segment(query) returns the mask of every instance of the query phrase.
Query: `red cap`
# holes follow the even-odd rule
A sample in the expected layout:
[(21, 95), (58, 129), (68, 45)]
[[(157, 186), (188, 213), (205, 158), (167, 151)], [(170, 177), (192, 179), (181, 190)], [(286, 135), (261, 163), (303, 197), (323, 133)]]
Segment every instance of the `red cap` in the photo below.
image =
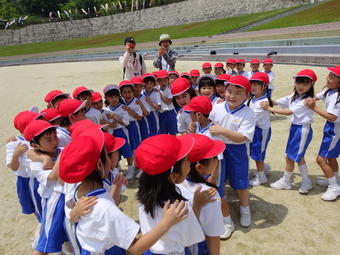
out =
[(67, 93), (63, 93), (62, 91), (58, 90), (54, 90), (49, 92), (48, 92), (44, 99), (45, 102), (48, 103), (49, 103), (54, 99), (59, 96), (64, 96), (69, 97), (69, 94)]
[(200, 75), (200, 74), (199, 70), (195, 69), (194, 69), (190, 71), (190, 76), (193, 77), (199, 77)]
[(82, 102), (76, 99), (64, 99), (58, 106), (58, 110), (61, 116), (63, 117), (67, 117), (79, 111), (85, 107), (87, 102), (87, 101)]
[(153, 78), (155, 81), (155, 76), (154, 75), (149, 73), (145, 73), (142, 77), (143, 81), (147, 78)]
[(183, 109), (187, 111), (198, 112), (204, 114), (208, 114), (211, 112), (212, 108), (212, 104), (209, 98), (205, 96), (197, 96), (193, 98), (192, 98), (189, 104), (183, 107)]
[(132, 86), (133, 88), (133, 83), (131, 81), (127, 80), (124, 80), (120, 82), (118, 86), (119, 90), (120, 89), (125, 86)]
[(80, 94), (84, 92), (90, 92), (92, 95), (93, 90), (87, 88), (83, 86), (79, 86), (81, 87), (78, 87), (74, 90), (72, 95), (74, 99), (78, 99), (77, 98), (79, 95)]
[(250, 79), (250, 81), (254, 80), (261, 81), (266, 84), (267, 84), (271, 81), (269, 81), (269, 77), (266, 73), (262, 72), (257, 72), (255, 73), (254, 73)]
[(136, 84), (145, 85), (145, 84), (141, 76), (136, 76), (131, 79), (131, 83)]
[(180, 76), (178, 72), (174, 70), (170, 71), (169, 70), (169, 75), (173, 74), (177, 75), (178, 78)]
[(161, 134), (163, 135), (158, 135), (145, 139), (139, 146), (136, 150), (135, 154), (136, 166), (142, 170), (149, 175), (157, 175), (165, 172), (173, 167), (176, 163), (178, 161), (184, 158), (191, 150), (193, 146), (194, 142), (192, 137), (188, 136), (184, 136), (176, 137), (176, 136)]
[(155, 78), (157, 75), (158, 71), (154, 71), (153, 73), (152, 71), (152, 74)]
[(224, 66), (224, 64), (219, 62), (220, 63), (216, 63), (214, 66), (214, 68), (220, 68), (218, 67), (223, 68)]
[(109, 154), (110, 153), (116, 151), (122, 147), (125, 143), (126, 142), (125, 139), (117, 137), (115, 137), (112, 135), (108, 133), (104, 133), (104, 144), (105, 148)]
[(299, 71), (294, 77), (294, 78), (301, 77), (307, 77), (311, 79), (313, 79), (311, 80), (315, 82), (317, 81), (317, 77), (314, 71), (310, 69), (306, 69)]
[(73, 138), (78, 136), (88, 128), (94, 128), (101, 129), (101, 125), (98, 125), (92, 121), (88, 119), (83, 119), (85, 120), (78, 121), (71, 125), (69, 130), (71, 134), (72, 138)]
[(178, 78), (172, 83), (171, 88), (171, 92), (172, 96), (177, 96), (183, 93), (189, 89), (190, 89), (191, 85), (189, 81), (186, 79), (181, 77), (179, 78)]
[(188, 72), (184, 72), (180, 74), (180, 77), (186, 77), (190, 78), (190, 74)]
[(40, 112), (43, 113), (43, 119), (46, 121), (51, 122), (61, 117), (61, 116), (58, 110), (53, 108), (50, 108), (46, 109)]
[(250, 64), (260, 64), (261, 63), (259, 59), (255, 58), (256, 59), (252, 59), (250, 62)]
[(24, 131), (24, 136), (27, 141), (30, 141), (35, 137), (39, 135), (45, 131), (51, 128), (55, 128), (56, 126), (51, 125), (50, 123), (44, 120), (34, 120), (28, 124)]
[(212, 66), (210, 62), (204, 62), (202, 65), (202, 69), (207, 68), (212, 68)]
[(28, 124), (34, 120), (43, 115), (34, 112), (28, 111), (24, 111), (17, 114), (14, 119), (14, 126), (20, 133), (24, 133), (24, 131)]
[(229, 64), (236, 64), (236, 60), (231, 58), (230, 58), (226, 60), (226, 63)]
[(331, 72), (335, 74), (335, 75), (340, 77), (340, 65), (337, 66), (333, 68), (331, 67), (327, 67), (327, 69)]
[(117, 85), (115, 84), (109, 84), (105, 86), (103, 90), (103, 92), (105, 95), (108, 91), (113, 90), (118, 90), (119, 92), (119, 89)]
[(90, 128), (86, 130), (79, 136), (72, 138), (71, 142), (65, 147), (61, 153), (60, 159), (59, 170), (59, 175), (62, 180), (67, 183), (77, 183), (82, 181), (96, 169), (97, 163), (100, 158), (100, 155), (104, 145), (104, 136), (102, 131), (96, 128)]
[(169, 73), (165, 70), (161, 70), (157, 72), (156, 78), (159, 79), (164, 78), (168, 78), (169, 77)]
[(235, 61), (237, 62), (235, 63), (241, 63), (246, 64), (246, 61), (243, 59), (239, 59)]
[(103, 99), (101, 94), (98, 92), (93, 92), (91, 95), (92, 103), (95, 103)]
[(192, 149), (188, 155), (189, 160), (192, 162), (197, 162), (201, 160), (206, 159), (212, 158), (218, 155), (225, 150), (226, 145), (221, 141), (219, 140), (213, 140), (206, 136), (201, 134), (189, 134), (186, 136), (191, 136), (194, 140), (194, 145)]
[(264, 64), (273, 64), (273, 60), (270, 58), (268, 58), (264, 60), (263, 63)]
[(228, 86), (230, 84), (242, 87), (243, 88), (247, 91), (245, 92), (250, 92), (250, 84), (249, 80), (245, 77), (241, 75), (236, 75), (238, 76), (232, 76), (228, 82)]
[(232, 77), (228, 74), (223, 74), (218, 76), (217, 76), (215, 80), (230, 81), (228, 80)]

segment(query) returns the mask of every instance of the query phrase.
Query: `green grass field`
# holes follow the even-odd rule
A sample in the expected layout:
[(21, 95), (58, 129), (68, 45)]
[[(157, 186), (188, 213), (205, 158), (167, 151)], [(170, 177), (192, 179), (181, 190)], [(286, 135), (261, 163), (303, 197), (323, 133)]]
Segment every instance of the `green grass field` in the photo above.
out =
[(156, 41), (159, 39), (159, 35), (163, 33), (169, 33), (173, 39), (215, 35), (241, 27), (252, 23), (261, 20), (268, 18), (287, 11), (298, 7), (292, 7), (290, 8), (277, 10), (259, 13), (251, 14), (204, 22), (200, 22), (175, 26), (165, 27), (156, 29), (142, 30), (133, 32), (119, 33), (86, 38), (80, 38), (67, 40), (47, 42), (28, 44), (21, 45), (5, 46), (0, 48), (0, 56), (10, 56), (51, 52), (82, 49), (103, 47), (117, 45), (121, 45), (125, 37), (133, 35), (138, 43)]
[(301, 11), (283, 18), (273, 21), (251, 29), (251, 31), (267, 29), (270, 29), (286, 27), (306, 25), (323, 23), (334, 22), (340, 21), (340, 0), (331, 0), (314, 7)]

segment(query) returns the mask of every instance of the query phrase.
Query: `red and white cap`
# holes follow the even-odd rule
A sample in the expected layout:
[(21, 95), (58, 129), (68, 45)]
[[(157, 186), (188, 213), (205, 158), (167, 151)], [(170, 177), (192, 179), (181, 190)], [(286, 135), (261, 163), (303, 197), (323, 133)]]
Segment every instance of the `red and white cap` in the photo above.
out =
[(61, 116), (58, 110), (53, 108), (48, 108), (40, 112), (43, 113), (43, 119), (46, 121), (51, 122), (59, 118), (61, 118)]
[(41, 134), (47, 130), (51, 128), (55, 128), (57, 127), (50, 124), (50, 123), (44, 120), (33, 120), (32, 122), (28, 124), (24, 131), (24, 136), (26, 140), (30, 142), (33, 138)]
[(71, 125), (69, 129), (70, 133), (72, 138), (74, 138), (78, 136), (87, 129), (90, 128), (94, 128), (101, 129), (102, 127), (103, 126), (99, 125), (88, 119), (83, 119), (85, 120), (78, 121)]
[(180, 77), (186, 77), (190, 78), (190, 74), (188, 72), (184, 72), (180, 74)]
[(204, 114), (208, 114), (211, 112), (212, 108), (212, 104), (209, 98), (205, 96), (197, 96), (193, 98), (192, 98), (189, 104), (183, 107), (184, 110), (192, 112), (198, 112)]
[(327, 67), (327, 69), (331, 72), (335, 74), (335, 75), (340, 77), (340, 65), (337, 66), (332, 68), (333, 67)]
[(101, 152), (103, 148), (104, 144), (104, 135), (102, 131), (96, 128), (88, 128), (80, 135), (72, 139), (70, 143), (62, 150), (60, 158), (59, 171), (59, 175), (62, 180), (67, 183), (77, 183), (82, 181), (88, 176), (96, 169), (97, 163), (100, 158)]
[(214, 66), (214, 68), (223, 68), (224, 66), (224, 64), (219, 62), (220, 63), (216, 63)]
[(250, 64), (260, 64), (261, 63), (259, 59), (255, 58), (256, 59), (252, 59), (250, 62)]
[(184, 136), (191, 136), (194, 140), (194, 145), (192, 149), (188, 155), (189, 160), (192, 162), (197, 162), (201, 160), (212, 158), (218, 155), (224, 151), (226, 147), (226, 146), (222, 141), (218, 140), (213, 140), (206, 136), (201, 134), (189, 134)]
[(23, 133), (28, 124), (34, 120), (38, 119), (40, 117), (44, 115), (41, 113), (39, 114), (35, 112), (28, 111), (24, 111), (19, 113), (15, 116), (13, 123), (14, 121), (14, 127), (21, 133)]
[(117, 85), (115, 84), (109, 84), (107, 85), (103, 88), (103, 92), (105, 95), (108, 91), (113, 90), (118, 90), (119, 92), (119, 89)]
[(229, 64), (236, 64), (236, 60), (232, 58), (230, 58), (226, 60), (226, 63)]
[(300, 71), (292, 78), (303, 77), (307, 77), (311, 79), (312, 81), (316, 82), (317, 80), (317, 76), (313, 70), (309, 69), (305, 69)]
[(95, 103), (102, 100), (103, 99), (101, 94), (100, 93), (95, 91), (95, 92), (92, 93), (91, 96), (92, 103)]
[(212, 66), (210, 62), (204, 62), (202, 65), (202, 69), (207, 68), (212, 68)]
[(200, 74), (199, 70), (195, 69), (194, 69), (190, 71), (190, 76), (193, 77), (199, 77), (200, 75)]
[(126, 142), (125, 139), (117, 137), (115, 137), (112, 135), (108, 133), (104, 133), (104, 146), (107, 152), (110, 153), (119, 150), (125, 143)]
[(176, 136), (161, 134), (163, 135), (158, 135), (145, 139), (139, 146), (136, 150), (135, 156), (136, 162), (136, 166), (149, 175), (156, 175), (161, 174), (172, 168), (176, 163), (178, 161), (184, 158), (191, 150), (194, 144), (193, 138), (189, 136), (184, 136), (176, 137)]
[(134, 86), (132, 82), (128, 80), (124, 80), (120, 82), (118, 86), (119, 90), (120, 89), (125, 86), (132, 86), (133, 87)]
[(270, 80), (269, 81), (269, 77), (266, 73), (262, 72), (256, 72), (255, 75), (254, 73), (250, 79), (250, 81), (251, 81), (255, 80), (260, 81), (266, 84), (269, 84)]
[(226, 82), (227, 80), (228, 82), (231, 77), (229, 74), (223, 74), (218, 76), (217, 76), (215, 80), (219, 80), (224, 81)]
[(181, 77), (179, 78), (178, 78), (172, 83), (171, 88), (171, 92), (172, 96), (177, 96), (183, 93), (192, 87), (191, 86), (190, 82), (186, 79)]
[(268, 58), (264, 60), (263, 63), (264, 64), (273, 64), (273, 60), (270, 58)]
[(87, 88), (83, 86), (79, 86), (81, 87), (78, 87), (74, 90), (72, 95), (74, 99), (77, 99), (79, 95), (80, 94), (84, 92), (88, 92), (92, 94), (93, 90)]
[(161, 70), (157, 72), (156, 78), (159, 79), (165, 78), (169, 78), (169, 73), (165, 70)]
[(64, 99), (58, 106), (58, 110), (61, 116), (63, 117), (67, 117), (71, 115), (76, 113), (84, 108), (85, 108), (87, 102), (86, 100), (82, 102), (76, 99)]
[(237, 62), (235, 63), (241, 63), (246, 64), (246, 61), (243, 59), (239, 59), (235, 61)]
[(180, 77), (180, 75), (177, 71), (173, 70), (171, 71), (169, 71), (169, 75), (174, 74), (178, 76), (176, 77)]
[(146, 78), (151, 78), (155, 80), (156, 80), (155, 77), (156, 76), (150, 73), (145, 73), (142, 77), (142, 78), (144, 82)]
[(155, 71), (151, 73), (154, 77), (156, 77), (158, 72), (159, 71)]
[(145, 84), (141, 76), (136, 76), (131, 79), (131, 83), (136, 84), (145, 85)]
[(60, 96), (64, 96), (69, 97), (69, 94), (67, 93), (63, 93), (62, 91), (58, 90), (53, 90), (49, 92), (48, 92), (44, 99), (45, 102), (48, 103), (49, 103), (56, 98)]
[(228, 86), (229, 84), (241, 87), (245, 89), (247, 91), (245, 92), (250, 92), (250, 88), (251, 89), (249, 80), (245, 77), (241, 75), (236, 75), (238, 76), (232, 76), (228, 82)]

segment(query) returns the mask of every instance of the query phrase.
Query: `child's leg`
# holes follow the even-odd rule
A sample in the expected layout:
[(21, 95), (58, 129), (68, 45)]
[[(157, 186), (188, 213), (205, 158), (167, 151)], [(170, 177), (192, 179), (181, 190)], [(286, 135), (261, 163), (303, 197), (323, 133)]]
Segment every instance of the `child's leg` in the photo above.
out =
[(274, 189), (280, 190), (285, 189), (291, 189), (291, 185), (292, 181), (291, 180), (294, 169), (294, 161), (292, 161), (287, 155), (286, 157), (286, 169), (284, 172), (283, 176), (277, 181), (271, 184), (270, 186)]
[(241, 190), (237, 189), (236, 192), (240, 200), (240, 213), (241, 217), (240, 218), (240, 222), (241, 226), (246, 227), (250, 226), (251, 224), (251, 214), (249, 204), (249, 189), (245, 189)]
[(304, 159), (303, 157), (302, 159), (298, 164), (299, 169), (302, 179), (301, 185), (299, 189), (299, 193), (304, 194), (308, 193), (309, 190), (312, 189), (312, 183), (308, 176), (308, 168)]
[(49, 253), (45, 253), (34, 250), (32, 253), (32, 255), (46, 255)]
[(337, 158), (328, 158), (329, 165), (330, 165), (335, 175), (338, 177), (338, 167), (339, 169), (338, 165)]
[(264, 172), (264, 162), (256, 161), (255, 161), (258, 173), (259, 172)]
[(241, 189), (243, 190), (238, 189), (237, 191), (236, 189), (236, 192), (238, 196), (240, 201), (240, 205), (244, 207), (248, 207), (249, 205), (249, 189)]
[[(318, 155), (316, 159), (316, 161), (322, 170), (326, 178), (330, 178), (334, 177), (334, 172), (332, 168), (327, 159), (319, 155)], [(333, 163), (334, 165), (334, 162)]]

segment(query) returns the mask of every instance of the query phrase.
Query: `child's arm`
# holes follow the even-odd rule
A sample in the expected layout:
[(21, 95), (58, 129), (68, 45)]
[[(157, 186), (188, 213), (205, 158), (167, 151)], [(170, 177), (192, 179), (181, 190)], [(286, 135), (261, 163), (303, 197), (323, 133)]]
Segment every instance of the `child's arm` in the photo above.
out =
[(21, 155), (23, 155), (27, 150), (28, 152), (28, 146), (24, 144), (18, 143), (13, 153), (9, 168), (14, 171), (15, 171), (19, 169), (20, 163), (19, 159)]
[(122, 185), (127, 185), (127, 183), (128, 183), (126, 179), (123, 175), (119, 174), (116, 176), (115, 176), (113, 184), (111, 189), (110, 194), (114, 200), (117, 206), (120, 204), (121, 197), (121, 193)]
[(197, 219), (199, 219), (201, 210), (207, 203), (212, 202), (216, 200), (214, 197), (217, 192), (218, 191), (214, 188), (210, 188), (206, 190), (202, 191), (201, 190), (202, 186), (199, 186), (195, 189), (193, 202), (193, 206), (192, 208), (194, 212)]
[(206, 236), (206, 239), (209, 252), (210, 255), (219, 255), (220, 253), (220, 237), (218, 236), (212, 237)]
[(326, 111), (322, 109), (316, 105), (316, 101), (313, 99), (309, 98), (304, 100), (304, 104), (309, 108), (327, 120), (332, 122), (336, 121), (337, 117), (336, 115), (329, 113)]
[(134, 118), (138, 120), (140, 120), (143, 118), (139, 115), (133, 110), (127, 106), (123, 106), (122, 108), (130, 115)]
[(96, 196), (86, 197), (88, 196), (84, 196), (80, 198), (75, 205), (73, 204), (74, 207), (72, 209), (70, 213), (70, 220), (72, 223), (76, 223), (79, 222), (80, 217), (92, 212), (93, 208), (93, 207), (97, 202), (97, 198)]
[(219, 125), (215, 123), (210, 128), (209, 126), (209, 131), (213, 136), (217, 136), (221, 135), (237, 143), (243, 143), (247, 141), (249, 139), (246, 137), (241, 133), (227, 129), (223, 128)]
[(137, 104), (141, 107), (143, 116), (145, 117), (149, 115), (149, 113), (145, 107), (142, 101), (141, 100), (137, 100), (136, 103)]
[(53, 161), (51, 157), (36, 150), (32, 149), (27, 152), (28, 159), (29, 158), (34, 162), (42, 162), (43, 164), (43, 170), (52, 169), (54, 165)]
[(280, 109), (269, 106), (269, 102), (261, 102), (261, 106), (264, 110), (269, 111), (273, 113), (284, 115), (291, 115), (294, 113), (288, 108)]
[(127, 124), (119, 117), (115, 114), (111, 113), (110, 114), (110, 118), (117, 122), (121, 125), (123, 126), (127, 126)]
[(166, 104), (168, 105), (172, 103), (172, 98), (168, 98), (162, 93), (160, 93), (161, 100)]
[(152, 102), (150, 96), (146, 96), (146, 102), (153, 108), (158, 111), (159, 110), (161, 110), (161, 106), (156, 104)]

